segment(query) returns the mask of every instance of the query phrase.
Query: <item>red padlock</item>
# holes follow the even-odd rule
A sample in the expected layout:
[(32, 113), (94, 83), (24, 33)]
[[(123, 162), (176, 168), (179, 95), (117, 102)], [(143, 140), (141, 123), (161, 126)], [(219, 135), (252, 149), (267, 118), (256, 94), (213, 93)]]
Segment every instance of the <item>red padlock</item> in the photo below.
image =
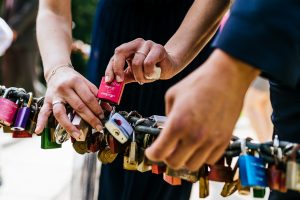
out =
[(120, 144), (113, 136), (109, 134), (108, 136), (107, 134), (108, 140), (108, 144), (113, 154), (119, 153), (120, 148)]
[(152, 173), (156, 174), (160, 174), (165, 172), (166, 170), (166, 166), (165, 165), (161, 166), (157, 164), (152, 164)]
[(10, 92), (11, 92), (17, 89), (18, 88), (10, 88), (6, 90), (3, 96), (4, 97), (0, 97), (0, 124), (1, 124), (5, 126), (10, 126), (12, 125), (16, 114), (18, 109), (18, 104), (8, 99)]
[(115, 79), (114, 81), (110, 83), (106, 83), (105, 81), (105, 77), (102, 77), (97, 96), (99, 99), (104, 101), (115, 105), (119, 105), (124, 87), (124, 82), (117, 82)]
[(208, 179), (212, 181), (221, 182), (232, 182), (233, 176), (234, 175), (233, 172), (232, 168), (229, 166), (225, 166), (225, 158), (223, 157), (214, 165), (210, 166), (210, 171), (208, 175)]
[(168, 184), (169, 182), (169, 184), (174, 186), (175, 185), (181, 185), (181, 179), (176, 177), (174, 177), (167, 175), (165, 173), (163, 174), (163, 178)]
[(26, 131), (13, 131), (12, 137), (15, 138), (31, 138), (32, 136), (32, 134), (31, 134)]

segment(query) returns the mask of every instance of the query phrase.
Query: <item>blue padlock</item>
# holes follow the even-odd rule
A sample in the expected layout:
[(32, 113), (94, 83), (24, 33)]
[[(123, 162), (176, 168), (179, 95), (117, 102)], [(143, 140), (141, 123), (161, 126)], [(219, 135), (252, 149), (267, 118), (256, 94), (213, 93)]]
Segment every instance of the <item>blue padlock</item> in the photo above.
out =
[(255, 157), (251, 155), (245, 154), (246, 155), (241, 155), (239, 159), (239, 173), (242, 186), (259, 187), (267, 187), (267, 181), (265, 165), (264, 161), (261, 158)]
[(241, 148), (242, 154), (239, 158), (238, 162), (239, 166), (239, 176), (241, 181), (241, 185), (244, 187), (255, 187), (262, 188), (267, 187), (267, 178), (265, 164), (263, 160), (264, 159), (247, 154), (246, 147), (246, 140), (242, 140), (241, 143)]

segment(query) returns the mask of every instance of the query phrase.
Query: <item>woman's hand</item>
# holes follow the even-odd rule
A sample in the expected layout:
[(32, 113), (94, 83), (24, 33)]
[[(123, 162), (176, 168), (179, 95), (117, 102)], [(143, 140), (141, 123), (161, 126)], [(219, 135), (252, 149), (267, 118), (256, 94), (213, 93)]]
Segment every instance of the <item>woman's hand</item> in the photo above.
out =
[(66, 130), (70, 134), (75, 138), (77, 138), (80, 136), (80, 132), (70, 121), (67, 115), (66, 111), (65, 104), (69, 104), (74, 110), (78, 114), (95, 129), (99, 131), (103, 129), (100, 120), (104, 118), (104, 114), (102, 109), (98, 102), (96, 97), (98, 90), (96, 86), (91, 83), (81, 75), (73, 69), (65, 67), (58, 70), (51, 78), (48, 83), (47, 89), (45, 97), (44, 103), (41, 109), (38, 117), (37, 126), (35, 131), (38, 135), (42, 132), (47, 122), (49, 116), (52, 112), (57, 120)]
[[(162, 45), (153, 42), (149, 40), (145, 41), (144, 39), (139, 38), (129, 42), (123, 44), (115, 49), (115, 53), (111, 59), (107, 67), (105, 75), (106, 75), (106, 82), (112, 82), (115, 78), (118, 82), (125, 81), (125, 83), (134, 82), (145, 83), (152, 82), (159, 79), (169, 79), (174, 76), (177, 72), (178, 65), (176, 60), (170, 55)], [(124, 70), (126, 64), (127, 63), (128, 67)]]

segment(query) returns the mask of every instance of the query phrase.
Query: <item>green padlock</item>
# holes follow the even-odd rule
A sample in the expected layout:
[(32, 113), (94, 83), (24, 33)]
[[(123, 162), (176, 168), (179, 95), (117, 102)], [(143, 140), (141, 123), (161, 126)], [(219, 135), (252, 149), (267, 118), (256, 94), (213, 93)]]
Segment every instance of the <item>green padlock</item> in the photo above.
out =
[(253, 197), (256, 198), (264, 198), (265, 196), (266, 191), (265, 188), (253, 188)]
[(50, 116), (48, 120), (47, 124), (44, 130), (43, 131), (41, 138), (41, 148), (44, 149), (48, 149), (61, 148), (62, 145), (56, 143), (54, 134), (55, 128), (56, 127), (55, 120), (53, 116)]

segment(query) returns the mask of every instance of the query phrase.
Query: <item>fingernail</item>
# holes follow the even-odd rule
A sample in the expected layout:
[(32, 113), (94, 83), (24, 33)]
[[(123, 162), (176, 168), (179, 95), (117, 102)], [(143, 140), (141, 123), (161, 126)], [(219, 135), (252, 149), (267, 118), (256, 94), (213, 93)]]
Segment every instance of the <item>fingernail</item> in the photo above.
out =
[(96, 129), (98, 132), (102, 131), (103, 127), (101, 125), (97, 125), (96, 128)]
[(73, 137), (78, 138), (80, 137), (80, 133), (76, 132), (73, 132), (72, 135)]
[(116, 77), (116, 81), (118, 82), (122, 82), (123, 81), (121, 77), (118, 75)]
[(101, 113), (99, 117), (101, 118), (99, 119), (104, 119), (104, 117), (105, 117), (103, 113), (102, 114)]
[(34, 134), (40, 134), (41, 132), (40, 128), (41, 130), (41, 127), (39, 126), (37, 126), (34, 132), (36, 133)]
[(105, 82), (109, 82), (110, 79), (109, 76), (105, 76)]

